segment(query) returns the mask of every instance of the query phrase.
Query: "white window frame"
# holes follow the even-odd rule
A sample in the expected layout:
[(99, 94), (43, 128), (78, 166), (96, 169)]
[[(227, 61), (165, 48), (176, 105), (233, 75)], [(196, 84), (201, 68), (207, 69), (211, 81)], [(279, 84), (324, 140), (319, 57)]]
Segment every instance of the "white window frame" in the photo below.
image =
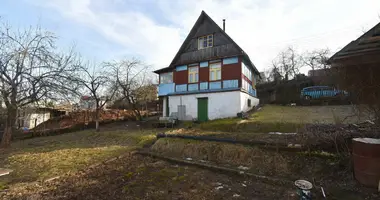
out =
[[(216, 62), (218, 63), (210, 63), (209, 66), (209, 80), (212, 81), (216, 81), (221, 80), (222, 67), (221, 62)], [(213, 66), (220, 66), (217, 68), (213, 68)], [(210, 72), (214, 72), (214, 76), (212, 78), (212, 73)], [(218, 71), (220, 76), (219, 78), (218, 73)]]
[[(191, 83), (197, 83), (199, 80), (199, 67), (197, 66), (191, 66), (193, 67), (188, 67), (188, 82)], [(192, 79), (191, 80), (190, 75), (192, 75)]]
[[(160, 76), (160, 84), (166, 84), (173, 83), (173, 72), (167, 72), (165, 73), (161, 73)], [(163, 77), (167, 77), (166, 76), (170, 77), (169, 76), (171, 77), (170, 81), (169, 79), (165, 80), (165, 82), (163, 81)]]
[[(206, 35), (204, 36), (198, 37), (198, 49), (203, 49), (213, 47), (213, 34), (208, 34), (210, 35)], [(204, 46), (204, 42), (206, 42), (206, 46)]]

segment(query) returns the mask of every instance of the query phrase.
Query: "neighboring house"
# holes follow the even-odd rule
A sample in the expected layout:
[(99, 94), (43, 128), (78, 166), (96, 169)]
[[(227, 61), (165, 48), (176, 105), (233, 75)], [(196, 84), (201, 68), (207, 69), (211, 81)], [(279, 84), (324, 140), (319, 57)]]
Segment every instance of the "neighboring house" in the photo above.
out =
[(378, 65), (380, 62), (380, 23), (379, 23), (357, 39), (351, 42), (339, 51), (332, 56), (328, 61), (329, 64), (332, 64), (333, 67), (340, 66), (358, 66), (363, 67), (374, 65)]
[(260, 103), (256, 93), (256, 82), (260, 76), (258, 71), (246, 53), (224, 32), (225, 23), (222, 30), (203, 10), (201, 14), (169, 66), (155, 71), (159, 76), (159, 96), (163, 101), (163, 117), (168, 116), (175, 115), (181, 120), (191, 120), (195, 118), (199, 121), (205, 121), (211, 119), (223, 118), (236, 116), (238, 112), (248, 111)]
[(331, 69), (329, 68), (325, 68), (327, 69), (320, 69), (310, 70), (308, 71), (308, 75), (313, 81), (315, 85), (334, 85), (336, 84), (334, 80), (335, 80), (335, 77), (332, 75), (334, 75)]
[(48, 120), (51, 118), (63, 115), (65, 115), (65, 111), (61, 111), (53, 108), (23, 108), (25, 109), (20, 109), (18, 112), (18, 117), (16, 122), (16, 126), (20, 128), (21, 127), (25, 127), (29, 129), (31, 129)]
[[(82, 96), (81, 98), (77, 109), (84, 110), (95, 110), (96, 108), (96, 102), (94, 97), (88, 96)], [(100, 104), (102, 105), (104, 103), (105, 99), (105, 97), (101, 97), (103, 98), (100, 98)], [(102, 108), (102, 109), (106, 109), (107, 107), (107, 102)]]

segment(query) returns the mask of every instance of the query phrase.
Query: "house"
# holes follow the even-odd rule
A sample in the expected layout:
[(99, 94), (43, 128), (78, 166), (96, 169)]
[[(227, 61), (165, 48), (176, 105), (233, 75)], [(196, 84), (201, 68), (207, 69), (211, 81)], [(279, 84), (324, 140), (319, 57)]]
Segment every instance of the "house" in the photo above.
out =
[[(96, 102), (94, 97), (88, 96), (82, 96), (80, 99), (77, 110), (78, 109), (81, 110), (95, 110), (96, 108)], [(106, 101), (106, 97), (101, 97), (100, 100), (100, 105), (101, 105)], [(106, 109), (107, 108), (107, 104), (106, 102), (102, 108), (102, 109)]]
[(29, 107), (31, 108), (25, 108), (18, 110), (18, 116), (16, 122), (16, 126), (20, 128), (23, 127), (30, 129), (34, 128), (40, 124), (54, 117), (59, 117), (57, 116), (65, 115), (65, 111), (52, 108), (45, 107), (39, 108), (35, 108)]
[(225, 20), (223, 20), (223, 30), (203, 11), (199, 17), (177, 53), (168, 67), (153, 71), (159, 75), (159, 87), (158, 95), (163, 101), (163, 117), (175, 115), (181, 120), (191, 120), (196, 118), (199, 121), (203, 121), (236, 116), (238, 112), (248, 111), (260, 103), (257, 96), (255, 86), (260, 74), (246, 53), (229, 37), (225, 31)]
[(352, 41), (339, 51), (332, 56), (327, 62), (334, 67), (341, 66), (349, 66), (362, 65), (360, 66), (378, 65), (380, 62), (380, 55), (379, 57), (380, 49), (380, 22), (378, 24), (357, 39)]

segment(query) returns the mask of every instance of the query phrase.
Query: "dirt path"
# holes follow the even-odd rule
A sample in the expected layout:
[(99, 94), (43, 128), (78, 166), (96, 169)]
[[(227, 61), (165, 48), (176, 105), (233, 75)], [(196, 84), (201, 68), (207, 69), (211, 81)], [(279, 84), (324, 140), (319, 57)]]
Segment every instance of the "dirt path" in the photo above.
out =
[(26, 199), (30, 200), (53, 199), (80, 199), (82, 200), (89, 199), (93, 200), (100, 199), (191, 199), (195, 200), (202, 199), (293, 199), (295, 196), (295, 189), (291, 186), (274, 185), (256, 181), (246, 177), (222, 174), (193, 167), (177, 165), (147, 157), (143, 157), (138, 155), (122, 158), (94, 168), (78, 173), (73, 176), (57, 179), (49, 182), (34, 184), (30, 184), (26, 187), (11, 190), (4, 194), (0, 198), (5, 199)]

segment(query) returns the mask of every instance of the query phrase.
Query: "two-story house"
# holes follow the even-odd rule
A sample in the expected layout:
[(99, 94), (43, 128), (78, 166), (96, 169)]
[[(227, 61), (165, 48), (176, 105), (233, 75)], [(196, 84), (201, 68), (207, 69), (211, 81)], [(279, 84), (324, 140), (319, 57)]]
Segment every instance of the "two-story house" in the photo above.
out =
[(225, 32), (225, 22), (223, 19), (223, 29), (221, 29), (203, 10), (201, 14), (169, 66), (155, 71), (159, 76), (159, 90), (158, 95), (163, 101), (163, 116), (170, 116), (174, 114), (181, 120), (191, 120), (196, 118), (199, 121), (203, 121), (236, 116), (238, 112), (248, 111), (259, 103), (255, 88), (256, 82), (260, 76), (259, 72), (251, 61), (249, 57)]

